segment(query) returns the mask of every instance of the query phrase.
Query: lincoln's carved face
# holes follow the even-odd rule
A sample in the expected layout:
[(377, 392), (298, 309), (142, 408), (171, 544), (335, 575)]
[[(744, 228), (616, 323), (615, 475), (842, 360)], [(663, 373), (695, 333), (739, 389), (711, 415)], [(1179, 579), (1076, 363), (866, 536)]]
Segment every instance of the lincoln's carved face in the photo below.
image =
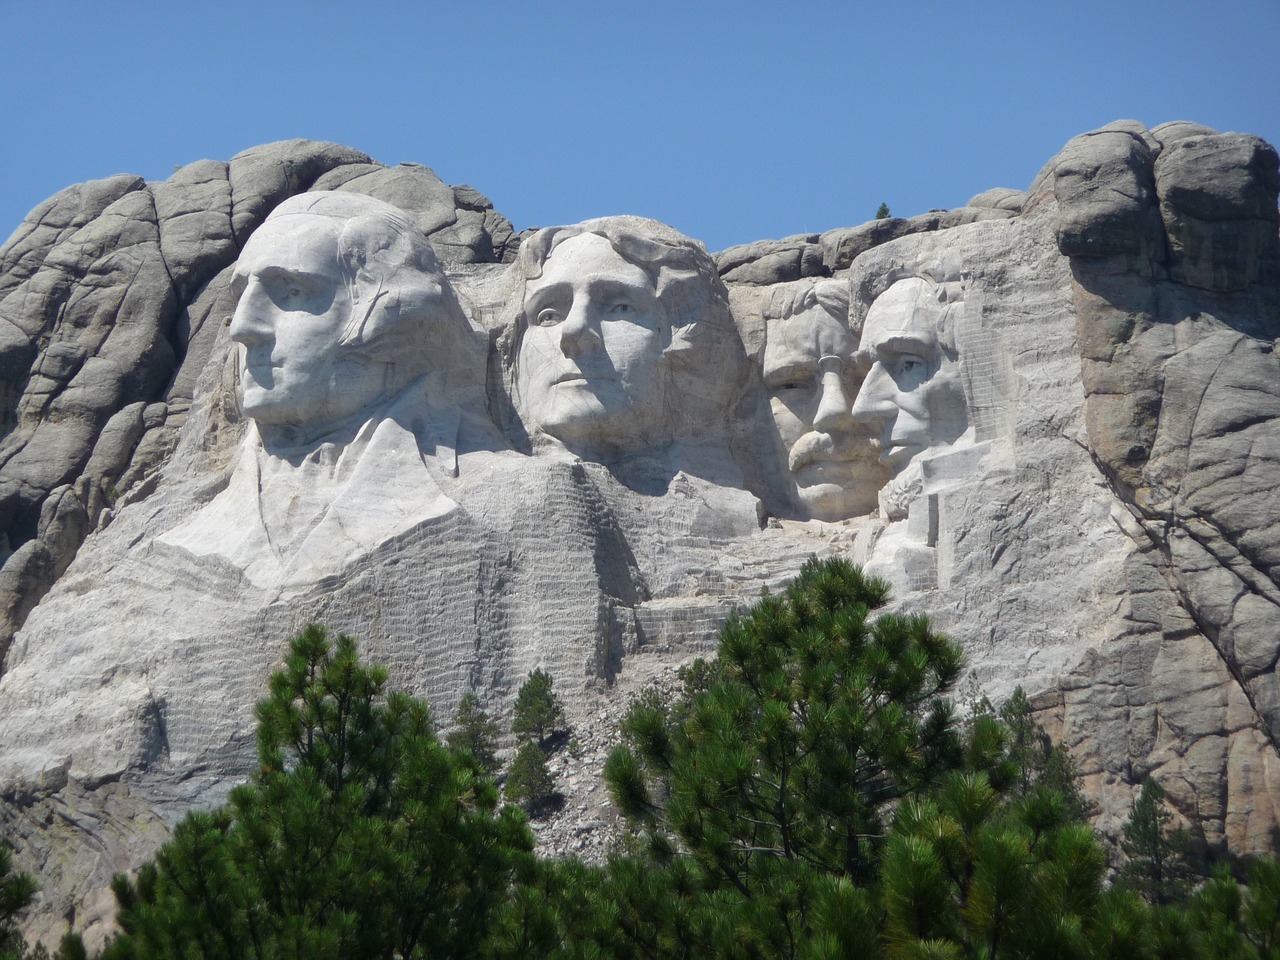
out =
[(525, 328), (517, 360), (518, 406), (525, 422), (562, 441), (569, 449), (638, 448), (653, 440), (663, 418), (666, 375), (661, 356), (670, 341), (670, 324), (652, 281), (644, 270), (620, 256), (605, 237), (585, 232), (558, 243), (543, 265), (541, 275), (527, 282), (524, 297)]
[(882, 461), (896, 476), (928, 449), (954, 443), (968, 428), (968, 414), (959, 365), (953, 344), (956, 303), (945, 302), (939, 286), (917, 277), (896, 282), (872, 304), (865, 321), (859, 352), (862, 365), (869, 368), (852, 408), (852, 418), (874, 430), (879, 437)]
[(769, 321), (762, 375), (769, 394), (774, 423), (787, 451), (789, 468), (800, 506), (813, 518), (830, 521), (851, 517), (875, 509), (878, 490), (889, 477), (879, 462), (869, 433), (851, 417), (851, 406), (859, 384), (854, 359), (857, 343), (843, 320), (835, 317), (811, 296), (802, 308), (788, 317)]

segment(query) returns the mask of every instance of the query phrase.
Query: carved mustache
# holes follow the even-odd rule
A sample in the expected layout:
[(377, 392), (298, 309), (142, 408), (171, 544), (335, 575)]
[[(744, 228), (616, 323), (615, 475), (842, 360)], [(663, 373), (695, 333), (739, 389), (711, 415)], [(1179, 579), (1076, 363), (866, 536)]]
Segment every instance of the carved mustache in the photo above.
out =
[(860, 436), (843, 436), (838, 439), (829, 434), (817, 432), (810, 432), (801, 436), (789, 452), (788, 461), (790, 471), (795, 472), (812, 463), (823, 461), (848, 462), (863, 461), (874, 464), (878, 460), (879, 452), (871, 438)]

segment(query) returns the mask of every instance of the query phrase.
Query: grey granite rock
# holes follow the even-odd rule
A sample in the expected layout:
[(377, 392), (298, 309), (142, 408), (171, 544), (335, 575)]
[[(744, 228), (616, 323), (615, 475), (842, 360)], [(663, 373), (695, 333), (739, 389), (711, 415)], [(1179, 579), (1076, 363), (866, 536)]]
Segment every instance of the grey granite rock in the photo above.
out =
[(1025, 204), (1027, 195), (1026, 191), (1007, 188), (993, 188), (976, 195), (967, 202), (966, 206), (973, 207), (1006, 210), (1019, 214)]
[(1261, 279), (1273, 279), (1280, 271), (1280, 219), (1276, 207), (1278, 164), (1275, 148), (1256, 137), (1234, 134), (1208, 134), (1183, 137), (1165, 146), (1154, 166), (1160, 212), (1169, 244), (1171, 279), (1186, 285), (1224, 293), (1246, 290)]
[[(513, 253), (511, 226), (480, 193), (465, 187), (458, 194), (423, 166), (386, 168), (351, 148), (309, 141), (287, 141), (248, 150), (228, 162), (200, 161), (180, 168), (168, 180), (152, 184), (124, 175), (71, 187), (34, 209), (0, 252), (0, 534), (7, 538), (0, 560), (35, 536), (41, 507), (52, 488), (68, 483), (85, 492), (84, 508), (98, 519), (106, 485), (123, 495), (126, 486), (154, 473), (173, 447), (201, 371), (230, 312), (227, 269), (246, 240), (276, 204), (322, 180), (355, 192), (390, 196), (428, 228), (444, 254), (461, 262), (496, 262)], [(148, 425), (145, 441), (112, 427), (110, 439), (99, 436), (126, 407), (176, 400), (178, 414), (165, 425)], [(90, 455), (100, 450), (125, 459), (103, 473), (90, 465)], [(22, 619), (14, 612), (0, 633), (9, 636)], [(13, 580), (34, 588), (44, 580), (22, 575)], [(132, 469), (128, 460), (137, 448), (141, 459)], [(12, 612), (28, 609), (27, 602), (9, 605)]]
[(276, 205), (288, 197), (311, 188), (320, 177), (343, 165), (372, 163), (368, 156), (353, 149), (336, 144), (304, 140), (288, 140), (255, 147), (234, 156), (229, 163), (229, 179), (232, 202), (232, 231), (238, 246), (242, 246), (249, 236)]
[[(964, 208), (731, 248), (710, 268), (698, 245), (665, 227), (627, 217), (517, 235), (480, 193), (446, 186), (424, 167), (386, 168), (336, 145), (286, 143), (186, 169), (171, 191), (124, 178), (65, 192), (35, 213), (0, 255), (0, 355), (14, 361), (12, 432), (0, 447), (0, 492), (21, 522), (11, 523), (0, 608), (13, 641), (0, 679), (0, 818), (44, 892), (32, 932), (55, 940), (70, 913), (100, 941), (111, 910), (112, 873), (136, 868), (186, 810), (220, 801), (253, 768), (253, 706), (291, 633), (313, 619), (359, 636), (395, 683), (447, 716), (467, 691), (502, 719), (535, 666), (554, 675), (583, 751), (556, 759), (566, 810), (538, 829), (545, 850), (604, 855), (614, 817), (598, 781), (618, 716), (633, 691), (669, 687), (678, 664), (712, 649), (718, 627), (763, 588), (776, 589), (811, 555), (844, 555), (893, 582), (897, 609), (928, 612), (967, 652), (972, 678), (994, 700), (1020, 686), (1075, 759), (1114, 839), (1143, 776), (1163, 783), (1177, 811), (1212, 850), (1272, 852), (1280, 823), (1280, 280), (1276, 271), (1276, 154), (1254, 137), (1124, 120), (1068, 142), (1029, 188), (978, 193)], [(286, 195), (311, 188), (392, 200), (424, 229), (446, 262), (430, 289), (454, 287), (472, 331), (456, 341), (490, 346), (487, 371), (461, 363), (470, 434), (430, 404), (311, 462), (310, 481), (261, 460), (261, 393), (245, 400), (252, 321), (270, 324), (231, 293), (232, 259)], [(877, 497), (812, 502), (787, 487), (822, 454), (875, 445)], [(286, 577), (271, 556), (235, 552), (245, 530), (295, 530), (300, 511), (322, 518), (281, 551), (307, 557)], [(584, 370), (583, 349), (662, 379), (608, 390)], [(380, 481), (362, 492), (325, 473), (350, 445)], [(246, 248), (241, 280), (263, 280), (262, 243)], [(542, 402), (515, 389), (544, 373)]]
[(1058, 230), (1059, 246), (1065, 255), (1079, 257), (1129, 256), (1136, 258), (1159, 256), (1162, 234), (1156, 214), (1152, 151), (1143, 138), (1130, 132), (1105, 128), (1072, 140), (1054, 162), (1053, 189), (1059, 212)]
[(806, 277), (819, 277), (829, 275), (829, 271), (824, 267), (822, 249), (817, 235), (800, 235), (775, 241), (764, 241), (732, 247), (713, 255), (722, 278), (727, 282), (755, 285), (766, 285), (791, 281)]

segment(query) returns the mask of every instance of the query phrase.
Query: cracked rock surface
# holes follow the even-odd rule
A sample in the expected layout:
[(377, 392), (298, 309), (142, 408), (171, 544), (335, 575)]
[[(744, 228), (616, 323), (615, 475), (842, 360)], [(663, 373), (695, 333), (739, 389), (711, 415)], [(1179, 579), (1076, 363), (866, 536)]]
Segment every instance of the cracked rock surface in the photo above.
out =
[[(235, 307), (229, 275), (240, 250), (277, 203), (308, 189), (362, 192), (402, 208), (429, 236), (477, 323), (494, 338), (518, 237), (482, 195), (411, 164), (388, 168), (347, 147), (293, 140), (183, 167), (162, 184), (122, 175), (69, 188), (35, 209), (0, 252), (0, 528), (5, 534), (0, 595), (0, 822), (43, 887), (30, 932), (54, 942), (69, 922), (99, 943), (111, 927), (110, 875), (145, 862), (188, 809), (218, 802), (254, 768), (253, 707), (293, 633), (312, 620), (357, 636), (369, 658), (388, 664), (393, 684), (428, 698), (442, 727), (465, 692), (476, 691), (501, 724), (530, 669), (550, 670), (572, 727), (552, 762), (565, 803), (535, 826), (543, 850), (601, 858), (620, 833), (598, 775), (630, 696), (652, 684), (669, 694), (679, 665), (713, 650), (717, 630), (732, 612), (791, 579), (808, 556), (845, 555), (893, 581), (898, 608), (925, 611), (966, 650), (974, 684), (998, 702), (1021, 683), (1050, 733), (1073, 752), (1105, 834), (1116, 837), (1141, 779), (1152, 773), (1211, 853), (1275, 852), (1280, 841), (1280, 675), (1280, 234), (1276, 151), (1260, 139), (1180, 122), (1150, 128), (1123, 120), (1070, 141), (1025, 190), (987, 189), (961, 208), (735, 247), (714, 255), (748, 360), (762, 362), (770, 304), (821, 277), (848, 283), (852, 332), (893, 283), (925, 273), (965, 286), (957, 343), (974, 443), (934, 461), (900, 491), (901, 511), (825, 523), (774, 516), (742, 485), (681, 474), (661, 490), (634, 490), (602, 464), (510, 455), (481, 457), (448, 488), (457, 509), (413, 527), (324, 581), (289, 591), (263, 589), (237, 569), (167, 547), (161, 538), (226, 488), (245, 429), (226, 321)], [(740, 403), (733, 429), (748, 431), (761, 409)]]
[[(511, 225), (474, 188), (446, 186), (429, 168), (414, 164), (388, 168), (356, 150), (334, 144), (295, 140), (254, 147), (225, 162), (200, 161), (178, 169), (167, 181), (152, 183), (124, 175), (69, 187), (32, 211), (0, 251), (0, 552), (0, 658), (30, 609), (71, 560), (80, 544), (63, 532), (56, 541), (41, 540), (40, 520), (45, 503), (61, 487), (74, 487), (93, 528), (116, 500), (155, 473), (172, 449), (191, 402), (195, 381), (209, 359), (212, 341), (234, 304), (228, 301), (229, 271), (245, 241), (280, 201), (309, 189), (338, 189), (375, 196), (401, 206), (451, 259), (466, 263), (500, 262), (513, 254)], [(137, 416), (139, 404), (152, 410), (145, 422)]]

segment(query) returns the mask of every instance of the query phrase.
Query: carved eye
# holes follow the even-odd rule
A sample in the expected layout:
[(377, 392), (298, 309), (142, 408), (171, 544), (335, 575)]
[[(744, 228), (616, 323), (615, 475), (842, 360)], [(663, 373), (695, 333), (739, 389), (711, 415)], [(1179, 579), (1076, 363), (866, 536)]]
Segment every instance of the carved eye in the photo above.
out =
[(563, 318), (559, 312), (551, 308), (544, 308), (538, 312), (535, 318), (535, 324), (539, 326), (551, 326), (560, 322)]
[(300, 286), (292, 285), (287, 288), (287, 294), (290, 299), (298, 299), (302, 297), (304, 291)]
[(631, 313), (633, 309), (632, 305), (625, 301), (615, 301), (609, 308), (610, 315), (625, 315)]
[(780, 377), (776, 382), (768, 383), (768, 389), (773, 396), (789, 397), (788, 402), (795, 402), (800, 398), (813, 393), (816, 385), (816, 378), (800, 373)]
[(908, 354), (902, 354), (899, 359), (899, 372), (903, 374), (916, 374), (921, 373), (925, 370), (926, 366), (924, 359), (916, 355)]

